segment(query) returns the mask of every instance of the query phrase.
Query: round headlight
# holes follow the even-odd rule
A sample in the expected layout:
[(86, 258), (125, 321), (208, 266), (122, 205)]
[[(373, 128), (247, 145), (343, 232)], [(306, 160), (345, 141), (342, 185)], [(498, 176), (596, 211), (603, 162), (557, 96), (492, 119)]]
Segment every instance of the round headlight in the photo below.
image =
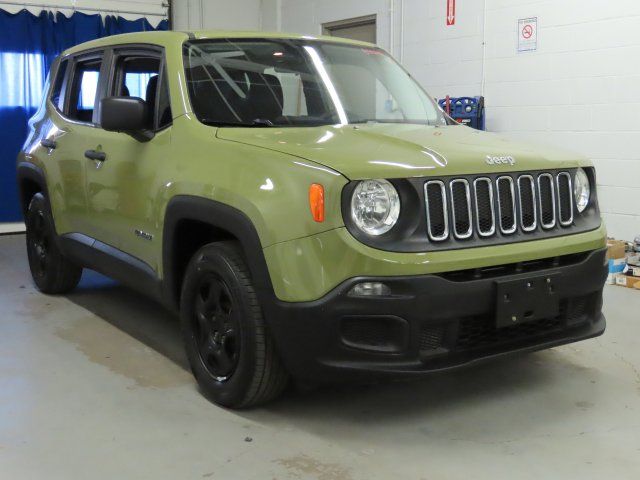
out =
[(356, 226), (362, 231), (370, 235), (378, 236), (387, 232), (396, 224), (400, 211), (400, 200), (397, 192), (391, 183), (385, 180), (366, 180), (360, 182), (354, 190), (351, 200), (351, 216)]
[(576, 173), (574, 180), (574, 198), (577, 209), (580, 213), (584, 211), (589, 204), (590, 196), (590, 185), (588, 176), (583, 168), (579, 168)]

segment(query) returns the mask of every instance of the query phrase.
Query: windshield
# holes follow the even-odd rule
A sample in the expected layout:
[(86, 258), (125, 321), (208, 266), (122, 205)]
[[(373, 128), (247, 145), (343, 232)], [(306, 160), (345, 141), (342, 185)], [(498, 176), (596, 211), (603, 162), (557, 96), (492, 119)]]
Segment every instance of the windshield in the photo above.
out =
[(376, 123), (447, 124), (443, 113), (413, 79), (388, 55), (380, 49), (315, 41), (276, 39), (224, 39), (186, 42), (184, 50), (187, 81), (193, 110), (200, 121), (206, 124), (224, 126), (310, 126), (332, 124)]

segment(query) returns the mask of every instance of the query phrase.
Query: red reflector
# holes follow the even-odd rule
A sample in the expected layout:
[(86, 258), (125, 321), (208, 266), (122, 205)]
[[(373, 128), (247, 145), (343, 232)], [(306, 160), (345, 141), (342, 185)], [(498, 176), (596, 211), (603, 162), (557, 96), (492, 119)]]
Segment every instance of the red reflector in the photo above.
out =
[(309, 200), (310, 208), (312, 215), (313, 219), (317, 222), (323, 222), (325, 218), (324, 199), (324, 189), (322, 185), (318, 184), (312, 184), (309, 189)]

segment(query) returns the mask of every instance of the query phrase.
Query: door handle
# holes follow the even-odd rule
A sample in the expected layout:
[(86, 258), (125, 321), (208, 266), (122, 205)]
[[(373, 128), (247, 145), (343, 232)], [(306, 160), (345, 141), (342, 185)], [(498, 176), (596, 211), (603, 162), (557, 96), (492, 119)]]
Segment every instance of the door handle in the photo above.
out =
[(48, 149), (55, 149), (57, 146), (56, 142), (52, 140), (46, 139), (42, 139), (40, 142), (40, 144), (44, 147)]
[(100, 152), (95, 150), (89, 150), (85, 151), (84, 156), (89, 159), (102, 162), (106, 160), (106, 155), (104, 152)]

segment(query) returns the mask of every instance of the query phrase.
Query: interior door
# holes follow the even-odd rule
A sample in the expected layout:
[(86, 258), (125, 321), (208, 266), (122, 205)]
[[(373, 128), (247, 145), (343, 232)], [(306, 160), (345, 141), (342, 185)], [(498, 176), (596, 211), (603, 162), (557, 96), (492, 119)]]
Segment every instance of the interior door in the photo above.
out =
[(88, 211), (93, 223), (96, 239), (141, 260), (157, 271), (161, 245), (161, 233), (154, 219), (153, 210), (159, 185), (159, 171), (171, 141), (171, 117), (167, 87), (163, 70), (163, 56), (161, 51), (139, 49), (113, 51), (108, 85), (105, 90), (105, 96), (131, 96), (143, 99), (147, 104), (149, 114), (148, 129), (155, 133), (151, 140), (142, 142), (125, 133), (111, 132), (99, 129), (94, 141), (94, 150), (105, 155), (103, 160), (95, 160), (87, 167), (86, 180)]
[(326, 35), (334, 36), (373, 43), (376, 44), (376, 15), (347, 19), (323, 24), (323, 33)]

